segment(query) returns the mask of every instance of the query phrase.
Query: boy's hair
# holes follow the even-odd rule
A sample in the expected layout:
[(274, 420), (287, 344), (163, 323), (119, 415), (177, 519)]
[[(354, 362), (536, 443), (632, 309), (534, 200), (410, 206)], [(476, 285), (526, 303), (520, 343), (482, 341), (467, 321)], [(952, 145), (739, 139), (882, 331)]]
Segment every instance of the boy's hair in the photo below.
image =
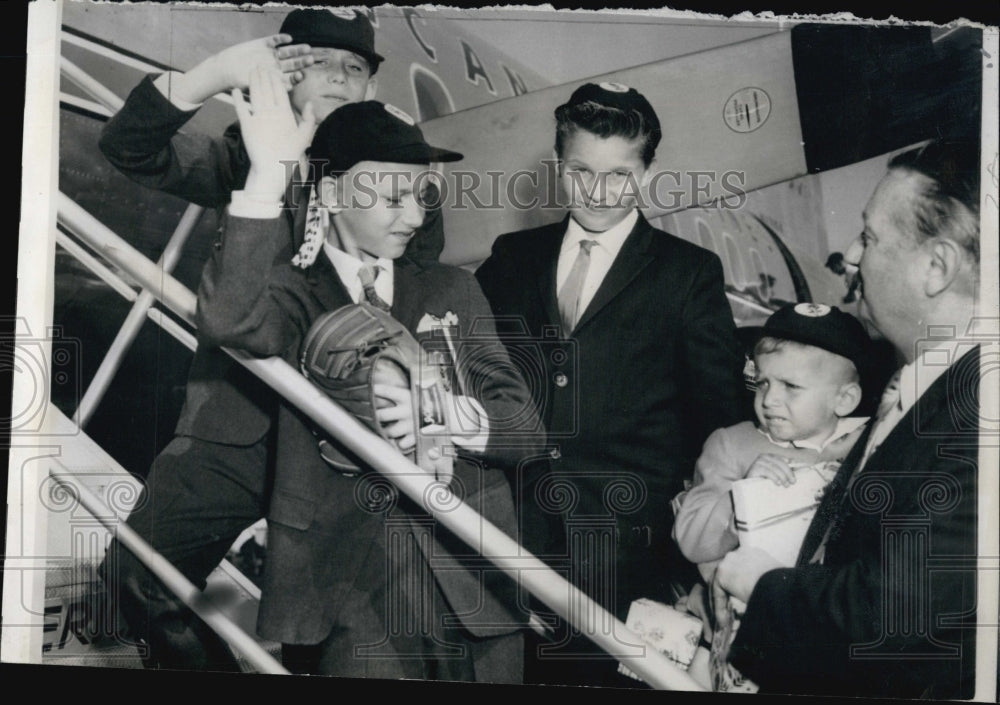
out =
[(649, 102), (636, 90), (620, 84), (605, 83), (601, 84), (585, 84), (575, 91), (568, 102), (555, 109), (556, 127), (555, 152), (561, 159), (568, 138), (578, 129), (583, 129), (602, 138), (616, 136), (631, 140), (642, 139), (640, 153), (645, 166), (650, 166), (662, 135), (659, 121)]
[(753, 356), (755, 360), (760, 356), (774, 353), (784, 348), (790, 348), (806, 349), (811, 348), (824, 351), (841, 359), (849, 365), (849, 371), (847, 376), (841, 384), (861, 384), (860, 372), (854, 362), (843, 356), (816, 345), (765, 335), (758, 340), (753, 349)]

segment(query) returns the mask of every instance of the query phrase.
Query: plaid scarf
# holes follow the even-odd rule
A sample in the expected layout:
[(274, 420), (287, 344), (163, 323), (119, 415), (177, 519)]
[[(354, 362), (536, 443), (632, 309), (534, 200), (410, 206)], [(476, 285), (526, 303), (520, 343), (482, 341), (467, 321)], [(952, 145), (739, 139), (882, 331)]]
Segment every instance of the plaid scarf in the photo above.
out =
[(329, 225), (329, 211), (320, 204), (316, 187), (311, 186), (304, 233), (304, 241), (296, 255), (292, 259), (292, 264), (303, 269), (310, 267), (315, 261), (323, 245)]

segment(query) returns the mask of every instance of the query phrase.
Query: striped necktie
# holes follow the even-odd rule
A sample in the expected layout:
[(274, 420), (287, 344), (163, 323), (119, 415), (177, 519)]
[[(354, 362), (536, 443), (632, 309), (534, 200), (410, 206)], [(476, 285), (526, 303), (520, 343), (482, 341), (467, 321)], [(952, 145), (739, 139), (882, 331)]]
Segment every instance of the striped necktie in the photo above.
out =
[(381, 270), (380, 267), (372, 265), (363, 265), (358, 271), (358, 276), (362, 286), (365, 300), (370, 304), (386, 312), (390, 312), (391, 306), (378, 295), (375, 289), (375, 280)]
[(574, 328), (579, 318), (579, 308), (580, 298), (590, 262), (590, 253), (597, 240), (580, 240), (580, 249), (569, 274), (558, 294), (558, 304), (564, 332), (567, 336)]

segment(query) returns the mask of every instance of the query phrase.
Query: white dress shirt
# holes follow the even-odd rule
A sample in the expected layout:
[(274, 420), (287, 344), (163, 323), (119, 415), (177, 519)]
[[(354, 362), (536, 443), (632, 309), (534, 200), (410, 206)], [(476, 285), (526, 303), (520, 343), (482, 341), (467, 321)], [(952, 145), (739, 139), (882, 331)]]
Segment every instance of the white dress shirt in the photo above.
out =
[(580, 249), (579, 243), (584, 240), (594, 240), (596, 244), (590, 249), (590, 262), (580, 295), (577, 319), (578, 321), (595, 295), (639, 217), (638, 210), (633, 209), (622, 221), (604, 232), (596, 233), (585, 230), (570, 215), (566, 232), (563, 238), (557, 266), (556, 278), (557, 292), (561, 290), (569, 275)]
[[(365, 263), (330, 244), (329, 241), (324, 241), (323, 249), (355, 304), (363, 300), (363, 287), (358, 273)], [(379, 270), (374, 282), (375, 291), (380, 298), (391, 306), (393, 301), (394, 286), (393, 261), (386, 258), (378, 258), (374, 264)]]

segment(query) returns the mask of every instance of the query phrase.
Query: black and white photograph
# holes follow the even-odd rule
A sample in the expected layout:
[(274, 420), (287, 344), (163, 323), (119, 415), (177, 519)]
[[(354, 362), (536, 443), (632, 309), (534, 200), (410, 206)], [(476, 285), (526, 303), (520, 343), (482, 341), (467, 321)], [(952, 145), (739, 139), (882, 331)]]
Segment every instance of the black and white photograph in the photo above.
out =
[(642, 691), (996, 702), (1000, 590), (1000, 291), (998, 233), (998, 26), (974, 17), (882, 20), (852, 15), (533, 7), (164, 3), (36, 0), (28, 5), (15, 300), (3, 310), (2, 365), (12, 382), (3, 428), (8, 460), (0, 661), (41, 678), (126, 672), (139, 688), (195, 677), (195, 684), (364, 678), (373, 687), (417, 681), (474, 695), (504, 685), (539, 694), (642, 697)]

